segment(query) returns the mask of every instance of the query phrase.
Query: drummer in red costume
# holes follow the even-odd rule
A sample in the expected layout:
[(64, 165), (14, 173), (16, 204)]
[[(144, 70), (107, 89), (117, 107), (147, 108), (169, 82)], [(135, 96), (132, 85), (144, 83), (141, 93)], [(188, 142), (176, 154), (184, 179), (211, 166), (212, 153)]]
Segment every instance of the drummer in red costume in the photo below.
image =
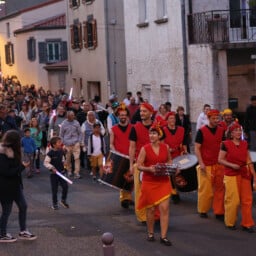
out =
[[(185, 138), (185, 133), (184, 128), (180, 126), (176, 126), (176, 113), (174, 112), (169, 112), (166, 117), (167, 122), (167, 126), (163, 128), (165, 135), (165, 137), (164, 142), (169, 145), (171, 156), (172, 159), (185, 153), (186, 155), (187, 151), (187, 148)], [(179, 203), (180, 199), (178, 192), (174, 188), (174, 183), (172, 179), (172, 181), (173, 189), (171, 198), (175, 204)]]
[(233, 113), (231, 109), (227, 108), (228, 109), (224, 109), (222, 113), (221, 111), (221, 114), (223, 118), (223, 120), (219, 122), (219, 126), (220, 126), (226, 131), (227, 131), (229, 126), (233, 123), (234, 119), (233, 118)]
[(151, 242), (155, 241), (154, 232), (154, 219), (155, 207), (158, 205), (160, 212), (160, 221), (161, 233), (160, 242), (166, 246), (170, 246), (173, 244), (167, 239), (167, 235), (169, 220), (169, 199), (171, 192), (171, 186), (169, 176), (156, 176), (156, 171), (155, 165), (159, 163), (164, 163), (163, 164), (172, 162), (168, 145), (159, 141), (163, 137), (163, 132), (158, 124), (153, 124), (150, 129), (149, 132), (150, 143), (143, 146), (140, 151), (137, 162), (138, 169), (143, 172), (142, 184), (141, 189), (141, 193), (138, 204), (138, 209), (146, 209), (147, 223), (147, 227), (148, 233), (147, 240)]
[(254, 184), (256, 184), (256, 177), (253, 163), (252, 163), (248, 149), (248, 144), (245, 140), (241, 140), (242, 131), (242, 127), (239, 123), (235, 123), (229, 127), (228, 132), (230, 138), (222, 143), (221, 148), (218, 159), (219, 159), (219, 163), (224, 165), (224, 173), (225, 195), (225, 223), (226, 227), (232, 230), (236, 229), (236, 223), (238, 212), (238, 208), (241, 207), (241, 225), (244, 230), (250, 233), (255, 233), (255, 225), (254, 221), (252, 217), (252, 206), (253, 200), (251, 186), (251, 180), (253, 176)]
[[(117, 110), (117, 116), (119, 120), (118, 124), (113, 126), (110, 133), (110, 149), (118, 152), (124, 155), (129, 155), (129, 135), (131, 131), (132, 126), (129, 122), (129, 112), (127, 108), (124, 103), (121, 103)], [(120, 198), (121, 206), (124, 208), (129, 208), (129, 205), (133, 205), (132, 197), (131, 192), (123, 190), (121, 190), (120, 193)]]
[(135, 208), (135, 213), (138, 221), (141, 222), (146, 222), (146, 213), (145, 209), (138, 209), (138, 201), (141, 191), (140, 173), (136, 166), (134, 164), (142, 147), (150, 142), (149, 137), (149, 128), (151, 127), (152, 123), (152, 119), (151, 119), (154, 112), (154, 110), (153, 106), (148, 103), (145, 102), (140, 105), (140, 110), (141, 122), (138, 122), (132, 127), (131, 132), (129, 136), (130, 143), (129, 147), (130, 167), (130, 171), (134, 176), (134, 186)]
[(209, 120), (209, 124), (204, 126), (198, 130), (196, 137), (195, 144), (195, 153), (198, 159), (199, 164), (197, 167), (198, 189), (198, 210), (200, 217), (204, 218), (208, 217), (208, 212), (212, 206), (216, 218), (220, 220), (224, 220), (224, 186), (223, 182), (224, 174), (223, 166), (218, 164), (218, 157), (220, 146), (224, 136), (224, 130), (218, 126), (219, 120), (219, 114), (220, 114), (218, 110), (212, 109), (207, 114)]

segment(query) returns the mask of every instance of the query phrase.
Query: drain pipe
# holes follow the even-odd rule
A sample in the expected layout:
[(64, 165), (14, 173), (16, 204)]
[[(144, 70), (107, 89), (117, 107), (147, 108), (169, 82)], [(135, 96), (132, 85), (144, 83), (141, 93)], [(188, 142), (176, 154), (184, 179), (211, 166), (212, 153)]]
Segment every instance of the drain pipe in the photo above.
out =
[(108, 4), (108, 0), (104, 0), (104, 9), (105, 19), (105, 23), (106, 29), (105, 27), (106, 39), (106, 49), (107, 67), (107, 86), (108, 96), (112, 93), (111, 91), (113, 90), (112, 85), (110, 78), (110, 60), (109, 37), (109, 18), (108, 11), (109, 9)]
[(186, 112), (189, 116), (190, 112), (190, 99), (189, 90), (188, 71), (188, 61), (187, 44), (186, 25), (186, 13), (185, 0), (181, 0), (181, 14), (182, 32), (182, 39), (183, 57), (183, 63), (184, 81), (185, 99), (186, 108)]

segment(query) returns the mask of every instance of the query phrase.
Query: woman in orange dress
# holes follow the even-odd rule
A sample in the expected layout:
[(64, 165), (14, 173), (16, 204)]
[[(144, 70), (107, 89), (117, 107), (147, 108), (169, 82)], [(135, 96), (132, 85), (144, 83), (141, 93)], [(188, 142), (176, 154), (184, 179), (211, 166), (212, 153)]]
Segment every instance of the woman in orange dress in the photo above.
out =
[(167, 235), (169, 220), (169, 198), (171, 194), (171, 186), (169, 176), (160, 176), (156, 175), (157, 169), (156, 171), (155, 165), (159, 163), (172, 163), (168, 145), (161, 142), (160, 141), (163, 135), (162, 129), (158, 125), (154, 124), (150, 127), (149, 133), (150, 143), (145, 145), (141, 150), (138, 157), (137, 163), (139, 171), (143, 171), (142, 183), (141, 188), (141, 194), (139, 199), (138, 208), (141, 209), (146, 208), (147, 226), (148, 232), (147, 241), (155, 241), (154, 234), (154, 217), (155, 207), (158, 206), (160, 211), (160, 221), (161, 233), (160, 242), (166, 246), (170, 246), (173, 244), (167, 239)]

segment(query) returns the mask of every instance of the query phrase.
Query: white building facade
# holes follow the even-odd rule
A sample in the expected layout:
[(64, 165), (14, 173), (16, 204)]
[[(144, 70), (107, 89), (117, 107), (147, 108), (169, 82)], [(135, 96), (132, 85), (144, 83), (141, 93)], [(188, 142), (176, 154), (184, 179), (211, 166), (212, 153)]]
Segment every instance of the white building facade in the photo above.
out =
[(67, 60), (67, 42), (65, 8), (65, 0), (53, 0), (46, 3), (40, 4), (17, 12), (4, 17), (0, 19), (0, 30), (4, 33), (1, 33), (0, 42), (1, 69), (3, 76), (17, 76), (22, 85), (31, 84), (35, 84), (37, 87), (42, 86), (46, 89), (56, 89), (59, 87), (65, 87), (66, 74), (61, 74), (65, 77), (61, 78), (62, 84), (58, 84), (56, 80), (56, 87), (52, 88), (50, 87), (48, 73), (44, 67), (48, 64), (55, 63), (61, 61)]

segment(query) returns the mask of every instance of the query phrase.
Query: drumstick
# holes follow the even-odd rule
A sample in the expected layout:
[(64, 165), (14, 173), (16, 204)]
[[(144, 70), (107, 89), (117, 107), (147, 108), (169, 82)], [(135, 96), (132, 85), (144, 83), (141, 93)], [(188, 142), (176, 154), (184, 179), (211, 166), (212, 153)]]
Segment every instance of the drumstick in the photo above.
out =
[(122, 190), (116, 186), (113, 185), (102, 180), (103, 179), (98, 179), (99, 182), (112, 188), (119, 190)]

